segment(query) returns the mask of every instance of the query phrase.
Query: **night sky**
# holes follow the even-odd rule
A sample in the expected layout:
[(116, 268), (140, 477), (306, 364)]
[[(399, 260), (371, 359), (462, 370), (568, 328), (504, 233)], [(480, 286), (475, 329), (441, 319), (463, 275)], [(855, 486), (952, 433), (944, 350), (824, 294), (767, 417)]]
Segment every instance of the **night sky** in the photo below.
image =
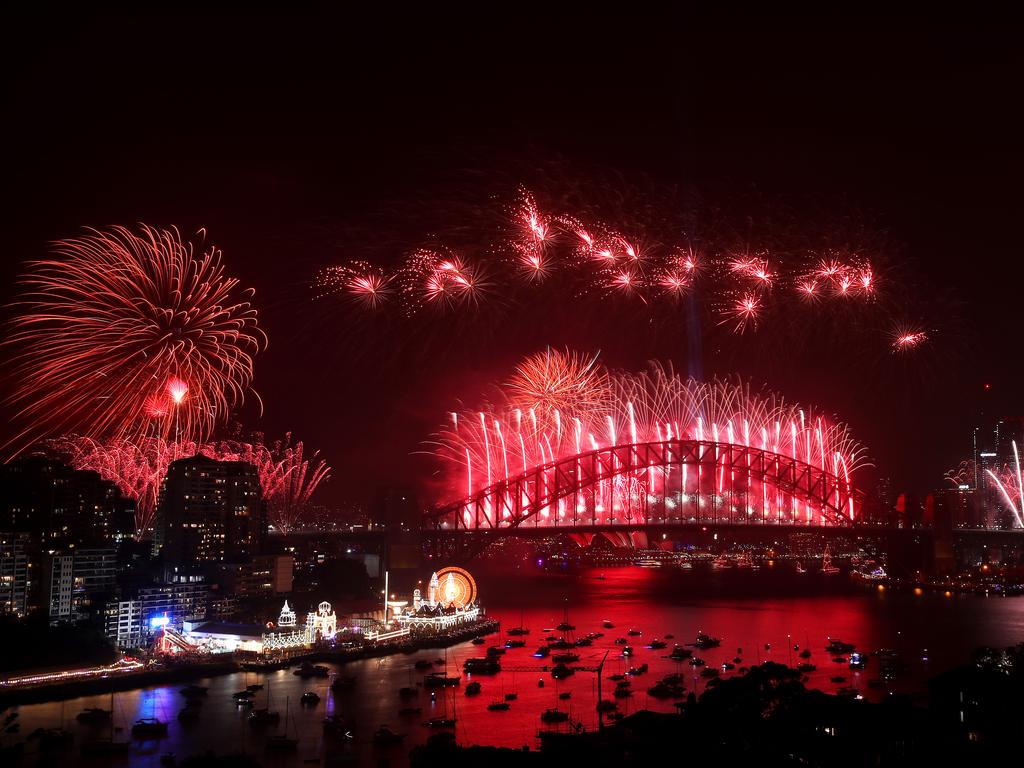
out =
[[(803, 350), (770, 366), (720, 361), (706, 349), (705, 372), (743, 376), (843, 415), (899, 490), (941, 486), (942, 472), (966, 456), (979, 408), (993, 415), (1022, 413), (1021, 302), (1022, 58), (1006, 19), (973, 28), (960, 22), (938, 29), (888, 19), (715, 22), (684, 16), (639, 19), (535, 16), (403, 18), (396, 10), (388, 20), (353, 17), (80, 19), (8, 21), (3, 49), (6, 204), (2, 269), (5, 302), (21, 261), (44, 253), (50, 240), (108, 224), (176, 225), (186, 234), (204, 227), (241, 283), (254, 286), (270, 348), (257, 359), (255, 387), (266, 406), (261, 420), (251, 400), (239, 418), (273, 437), (290, 429), (335, 466), (335, 477), (320, 493), (330, 503), (367, 499), (381, 482), (420, 479), (424, 466), (413, 454), (459, 396), (471, 401), (485, 382), (504, 375), (538, 340), (504, 328), (482, 349), (461, 349), (426, 335), (415, 354), (311, 301), (309, 283), (318, 268), (363, 252), (376, 227), (385, 251), (433, 201), (508, 190), (511, 179), (528, 182), (554, 169), (581, 184), (616, 176), (627, 186), (676, 189), (725, 205), (753, 197), (817, 219), (857, 212), (891, 242), (943, 327), (922, 366), (876, 362), (851, 375), (819, 360), (831, 353)], [(554, 327), (543, 342), (601, 349), (609, 365), (634, 368), (654, 356), (688, 367), (668, 342), (601, 337), (606, 331)], [(459, 225), (445, 206), (438, 210), (438, 229)]]

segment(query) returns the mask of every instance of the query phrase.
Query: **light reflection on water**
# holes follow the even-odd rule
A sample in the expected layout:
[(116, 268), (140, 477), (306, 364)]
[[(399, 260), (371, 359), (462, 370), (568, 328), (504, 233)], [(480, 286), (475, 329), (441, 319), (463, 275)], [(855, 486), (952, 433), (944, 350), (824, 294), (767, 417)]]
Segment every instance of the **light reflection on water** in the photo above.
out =
[[(822, 649), (829, 636), (858, 644), (859, 649), (894, 648), (901, 652), (910, 669), (892, 685), (899, 692), (920, 693), (928, 676), (965, 660), (970, 650), (980, 644), (1007, 645), (1024, 641), (1024, 600), (884, 592), (850, 585), (844, 578), (810, 573), (799, 577), (786, 568), (721, 572), (634, 568), (596, 569), (562, 575), (535, 571), (491, 572), (481, 566), (475, 572), (485, 606), (508, 627), (523, 623), (531, 628), (526, 648), (509, 650), (502, 658), (502, 674), (478, 677), (484, 689), (478, 697), (464, 696), (464, 685), (432, 699), (424, 689), (415, 700), (400, 701), (397, 689), (420, 682), (424, 673), (413, 669), (415, 660), (444, 658), (445, 651), (435, 650), (329, 666), (357, 679), (353, 690), (333, 696), (326, 680), (303, 680), (284, 669), (261, 676), (238, 674), (195, 681), (210, 688), (199, 723), (185, 727), (175, 719), (185, 700), (178, 691), (185, 683), (118, 693), (114, 698), (118, 738), (128, 738), (132, 721), (155, 716), (170, 723), (168, 737), (135, 745), (122, 765), (159, 766), (159, 756), (171, 751), (182, 757), (210, 749), (220, 753), (249, 751), (269, 766), (294, 765), (343, 747), (354, 752), (363, 765), (385, 756), (402, 766), (408, 748), (424, 741), (431, 732), (421, 724), (431, 717), (455, 714), (459, 742), (534, 747), (542, 710), (559, 705), (590, 728), (596, 726), (597, 675), (583, 671), (560, 683), (539, 668), (551, 661), (532, 658), (547, 633), (541, 631), (562, 621), (565, 606), (578, 638), (593, 630), (606, 633), (591, 646), (578, 649), (581, 666), (595, 666), (608, 651), (605, 677), (646, 662), (651, 671), (633, 679), (634, 697), (618, 700), (623, 712), (644, 708), (673, 712), (673, 701), (650, 698), (645, 691), (666, 673), (683, 672), (688, 690), (703, 691), (704, 683), (689, 665), (667, 659), (668, 651), (643, 648), (652, 638), (675, 634), (668, 644), (692, 642), (698, 630), (723, 638), (722, 647), (695, 652), (713, 667), (733, 658), (740, 647), (744, 665), (766, 660), (796, 664), (799, 660), (791, 645), (810, 646), (817, 669), (808, 684), (835, 691), (829, 677), (840, 675), (871, 699), (886, 695), (866, 685), (877, 673), (874, 659), (863, 672), (834, 663)], [(109, 728), (79, 726), (73, 716), (86, 707), (110, 707), (110, 694), (20, 707), (22, 738), (38, 727), (57, 727), (61, 719), (76, 735), (76, 745), (60, 764), (104, 764), (78, 757), (78, 746), (86, 733), (109, 734)], [(256, 707), (269, 706), (282, 714), (281, 724), (257, 731), (246, 722), (249, 710), (236, 707), (230, 694), (258, 681), (266, 687), (256, 695)], [(351, 743), (323, 736), (322, 718), (334, 712), (354, 721)], [(286, 703), (288, 733), (300, 737), (295, 755), (266, 754), (266, 736), (284, 731)], [(449, 672), (457, 674), (466, 658), (483, 655), (486, 647), (464, 643), (447, 651)], [(384, 723), (408, 737), (401, 747), (373, 747), (371, 734)], [(623, 660), (614, 641), (632, 627), (643, 633), (629, 639), (636, 652), (632, 660)], [(519, 695), (508, 712), (489, 712), (486, 705), (513, 691)], [(315, 708), (300, 705), (300, 694), (313, 689), (323, 697)], [(397, 712), (404, 706), (422, 707), (419, 717), (400, 717)], [(609, 698), (615, 683), (603, 680), (603, 697)], [(602, 629), (605, 618), (615, 623), (615, 629)]]

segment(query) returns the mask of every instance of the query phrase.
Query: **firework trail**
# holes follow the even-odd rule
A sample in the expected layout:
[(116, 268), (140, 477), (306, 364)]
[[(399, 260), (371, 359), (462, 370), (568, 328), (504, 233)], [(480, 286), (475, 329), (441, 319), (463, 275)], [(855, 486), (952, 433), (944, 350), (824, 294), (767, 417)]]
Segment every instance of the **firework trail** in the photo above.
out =
[(207, 439), (216, 424), (227, 419), (232, 408), (240, 404), (253, 379), (253, 357), (266, 343), (249, 300), (251, 293), (225, 274), (220, 251), (212, 247), (196, 254), (194, 243), (182, 240), (178, 232), (139, 225), (136, 232), (118, 226), (54, 243), (52, 258), (29, 262), (20, 281), (21, 289), (8, 341), (15, 349), (13, 374), (19, 385), (11, 400), (27, 424), (12, 442), (17, 451), (47, 433), (74, 433), (96, 440), (165, 437), (187, 444)]
[(321, 299), (341, 298), (358, 310), (372, 311), (378, 317), (390, 311), (410, 319), (432, 312), (449, 316), (462, 312), (500, 316), (499, 310), (512, 305), (546, 311), (561, 305), (580, 306), (612, 297), (631, 302), (653, 316), (669, 312), (683, 299), (699, 301), (709, 326), (721, 326), (740, 336), (764, 327), (792, 326), (805, 332), (810, 325), (820, 327), (826, 316), (841, 327), (870, 327), (892, 352), (906, 353), (930, 341), (928, 332), (907, 328), (890, 337), (890, 327), (899, 326), (905, 300), (898, 285), (885, 279), (884, 257), (873, 246), (833, 245), (783, 241), (772, 247), (734, 246), (729, 235), (693, 240), (682, 234), (654, 236), (638, 221), (622, 227), (612, 226), (585, 212), (544, 211), (532, 194), (522, 189), (516, 202), (503, 210), (499, 224), (464, 249), (414, 249), (389, 268), (358, 260), (322, 269), (315, 281), (315, 295)]
[(141, 540), (151, 532), (158, 504), (160, 488), (172, 461), (200, 454), (221, 461), (244, 461), (256, 467), (270, 522), (285, 534), (295, 527), (313, 492), (330, 474), (330, 468), (314, 454), (304, 457), (304, 447), (301, 441), (292, 445), (290, 432), (285, 438), (268, 445), (261, 442), (224, 441), (199, 445), (192, 441), (174, 441), (158, 437), (147, 437), (136, 441), (120, 438), (101, 441), (82, 436), (70, 436), (48, 441), (49, 450), (76, 469), (94, 471), (117, 486), (125, 496), (136, 501), (136, 537)]
[[(436, 436), (436, 454), (453, 474), (448, 497), (465, 497), (538, 467), (600, 448), (679, 439), (747, 446), (795, 459), (838, 477), (850, 488), (850, 474), (867, 463), (864, 449), (852, 437), (847, 427), (809, 409), (787, 404), (775, 394), (754, 394), (748, 386), (722, 381), (706, 383), (680, 377), (669, 367), (654, 365), (645, 374), (607, 373), (587, 357), (549, 352), (525, 360), (505, 386), (505, 394), (498, 405), (452, 414), (449, 426)], [(763, 510), (780, 510), (810, 521), (813, 510), (803, 501), (764, 490)], [(634, 480), (654, 494), (656, 482), (644, 472), (645, 477), (612, 479), (616, 495), (629, 497)], [(731, 467), (728, 481), (723, 467), (718, 492), (728, 491), (734, 471)], [(570, 382), (568, 398), (562, 399), (564, 381)], [(560, 395), (552, 401), (545, 396), (552, 390)], [(561, 411), (560, 404), (568, 404), (572, 410)], [(600, 510), (614, 516), (615, 509)], [(581, 395), (578, 384), (589, 390)], [(523, 400), (524, 380), (528, 396)], [(693, 476), (688, 483), (701, 482)]]
[(1020, 458), (1016, 441), (1013, 441), (1014, 463), (1013, 467), (1005, 467), (997, 474), (991, 470), (986, 470), (991, 481), (999, 491), (1014, 517), (1015, 527), (1024, 528), (1024, 478), (1022, 474)]

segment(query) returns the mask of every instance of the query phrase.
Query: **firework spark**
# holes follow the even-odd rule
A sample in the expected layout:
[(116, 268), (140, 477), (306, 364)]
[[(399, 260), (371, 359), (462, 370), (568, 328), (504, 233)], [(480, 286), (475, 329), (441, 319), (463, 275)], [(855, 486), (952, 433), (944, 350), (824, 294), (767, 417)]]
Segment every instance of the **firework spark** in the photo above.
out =
[(225, 274), (220, 252), (212, 247), (197, 256), (192, 243), (183, 241), (176, 230), (158, 230), (141, 224), (136, 232), (119, 226), (55, 243), (53, 258), (30, 262), (21, 280), (22, 289), (8, 342), (15, 347), (15, 374), (20, 385), (12, 400), (28, 424), (17, 439), (17, 449), (50, 432), (75, 432), (94, 439), (172, 435), (183, 441), (202, 440), (242, 402), (253, 376), (253, 357), (266, 343), (249, 300), (251, 293)]
[(136, 502), (135, 536), (141, 540), (150, 534), (157, 509), (160, 487), (172, 461), (200, 454), (221, 461), (244, 461), (256, 467), (271, 524), (285, 532), (295, 527), (315, 490), (330, 474), (330, 468), (315, 452), (309, 457), (304, 456), (304, 447), (301, 441), (292, 445), (289, 433), (285, 438), (269, 445), (259, 442), (224, 441), (199, 445), (193, 441), (176, 441), (158, 437), (149, 437), (136, 440), (121, 438), (98, 440), (82, 436), (70, 436), (48, 441), (49, 450), (77, 470), (91, 470), (118, 486), (122, 493)]

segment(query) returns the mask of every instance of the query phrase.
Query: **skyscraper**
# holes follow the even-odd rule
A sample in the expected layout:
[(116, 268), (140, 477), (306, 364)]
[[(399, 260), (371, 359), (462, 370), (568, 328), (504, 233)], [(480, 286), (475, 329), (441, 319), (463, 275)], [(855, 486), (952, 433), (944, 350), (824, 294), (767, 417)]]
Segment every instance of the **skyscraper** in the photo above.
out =
[(240, 561), (260, 552), (267, 530), (266, 510), (262, 499), (257, 469), (248, 463), (236, 461), (220, 461), (198, 455), (176, 461), (170, 465), (160, 493), (155, 531), (155, 543), (167, 566), (187, 566), (195, 563)]

